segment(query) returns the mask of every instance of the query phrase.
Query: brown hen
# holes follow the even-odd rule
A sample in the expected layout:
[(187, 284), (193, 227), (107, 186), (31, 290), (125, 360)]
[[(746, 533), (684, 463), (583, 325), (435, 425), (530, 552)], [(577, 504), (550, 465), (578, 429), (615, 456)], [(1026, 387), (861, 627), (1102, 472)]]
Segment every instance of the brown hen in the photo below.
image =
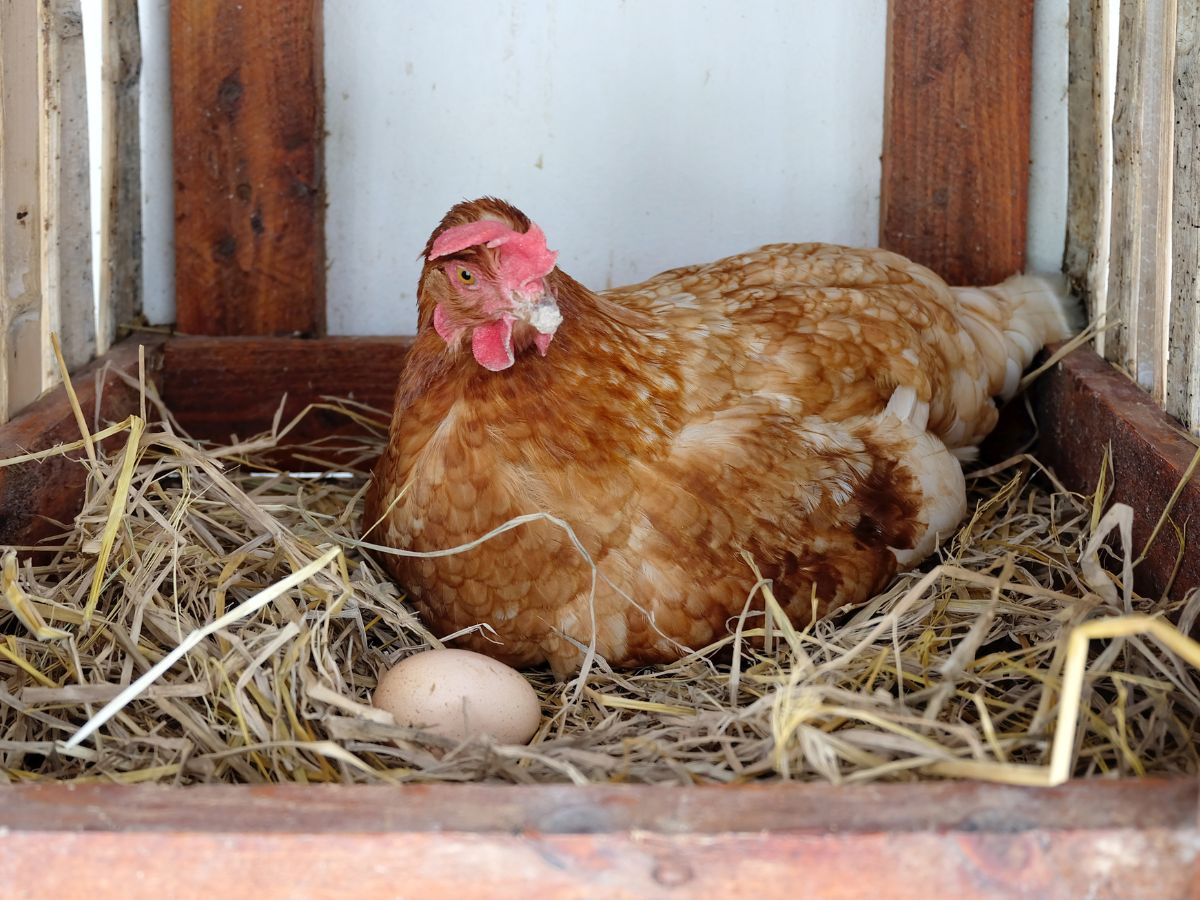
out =
[(1062, 298), (1042, 280), (1019, 276), (991, 289), (950, 288), (929, 270), (891, 252), (818, 244), (775, 244), (711, 263), (668, 271), (640, 284), (594, 293), (558, 269), (539, 228), (503, 201), (487, 198), (454, 206), (429, 239), (418, 291), (419, 328), (401, 376), (389, 439), (365, 499), (365, 540), (403, 551), (434, 552), (467, 544), (519, 516), (546, 512), (570, 524), (587, 558), (563, 528), (547, 519), (523, 524), (464, 552), (435, 558), (380, 554), (432, 630), (442, 635), (482, 623), (491, 627), (457, 642), (521, 667), (547, 661), (561, 674), (577, 666), (589, 642), (614, 667), (669, 661), (726, 635), (755, 582), (748, 553), (796, 624), (872, 597), (900, 570), (919, 563), (955, 528), (967, 509), (962, 464), (997, 421), (993, 396), (1009, 396), (1038, 348), (1069, 333)]

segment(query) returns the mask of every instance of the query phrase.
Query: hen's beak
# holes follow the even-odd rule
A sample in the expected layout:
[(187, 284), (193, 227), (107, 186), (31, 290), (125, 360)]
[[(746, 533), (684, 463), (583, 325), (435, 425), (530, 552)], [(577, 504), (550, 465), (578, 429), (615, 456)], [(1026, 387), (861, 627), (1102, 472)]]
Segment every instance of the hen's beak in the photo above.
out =
[(538, 332), (543, 335), (553, 335), (563, 320), (555, 298), (539, 286), (532, 290), (520, 290), (512, 292), (513, 314), (517, 319), (527, 322)]

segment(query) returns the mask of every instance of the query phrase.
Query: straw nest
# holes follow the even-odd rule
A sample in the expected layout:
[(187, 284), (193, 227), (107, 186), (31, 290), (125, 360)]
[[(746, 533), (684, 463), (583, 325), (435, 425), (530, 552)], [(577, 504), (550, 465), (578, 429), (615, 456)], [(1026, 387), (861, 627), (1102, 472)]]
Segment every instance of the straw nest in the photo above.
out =
[[(529, 746), (502, 746), (484, 739), (461, 745), (394, 725), (369, 703), (378, 672), (410, 653), (442, 644), (422, 626), (399, 589), (355, 546), (363, 485), (386, 430), (384, 414), (349, 404), (338, 405), (364, 432), (331, 466), (329, 443), (299, 449), (310, 474), (276, 471), (262, 454), (287, 442), (286, 428), (230, 446), (202, 446), (181, 433), (149, 388), (158, 421), (133, 418), (103, 431), (118, 442), (112, 454), (78, 443), (92, 457), (83, 514), (34, 559), (22, 548), (3, 548), (3, 602), (0, 606), (0, 775), (8, 781), (79, 780), (176, 783), (298, 781), (733, 782), (764, 778), (851, 782), (957, 776), (1042, 785), (1075, 776), (1198, 772), (1199, 646), (1187, 638), (1200, 614), (1200, 594), (1175, 603), (1136, 595), (1130, 585), (1129, 509), (1068, 492), (1029, 455), (970, 475), (972, 515), (937, 557), (864, 606), (796, 631), (780, 614), (767, 583), (756, 585), (761, 612), (743, 615), (736, 634), (669, 667), (611, 672), (600, 658), (572, 683), (557, 683), (548, 672), (527, 672), (542, 701), (544, 724)], [(6, 464), (36, 465), (36, 454)]]

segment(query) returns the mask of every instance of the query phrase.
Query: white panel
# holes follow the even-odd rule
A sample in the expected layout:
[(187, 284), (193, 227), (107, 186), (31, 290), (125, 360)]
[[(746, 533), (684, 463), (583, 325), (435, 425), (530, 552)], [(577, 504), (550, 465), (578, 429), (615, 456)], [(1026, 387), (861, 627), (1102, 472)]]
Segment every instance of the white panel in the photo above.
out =
[(542, 225), (564, 269), (595, 289), (635, 280), (672, 266), (703, 261), (770, 241), (815, 239), (869, 245), (877, 241), (886, 18), (886, 0), (850, 0), (840, 3), (739, 3), (686, 0), (575, 3), (414, 0), (325, 0), (325, 36), (330, 333), (412, 333), (418, 255), (439, 217), (457, 200), (491, 193), (512, 201)]
[(1037, 272), (1059, 272), (1062, 267), (1067, 225), (1067, 175), (1068, 143), (1067, 90), (1069, 48), (1068, 37), (1070, 0), (1035, 0), (1034, 17), (1031, 128), (1031, 167), (1030, 171), (1026, 263), (1027, 270)]
[(174, 194), (170, 81), (169, 30), (169, 0), (139, 0), (138, 9), (142, 59), (139, 102), (142, 209), (142, 293), (143, 311), (150, 324), (173, 323), (175, 316), (174, 287)]

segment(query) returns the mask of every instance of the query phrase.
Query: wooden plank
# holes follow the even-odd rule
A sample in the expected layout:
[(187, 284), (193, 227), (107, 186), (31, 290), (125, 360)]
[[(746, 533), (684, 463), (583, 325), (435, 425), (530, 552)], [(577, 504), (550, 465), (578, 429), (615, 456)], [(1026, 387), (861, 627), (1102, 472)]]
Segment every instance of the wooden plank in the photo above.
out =
[(87, 106), (83, 32), (79, 0), (41, 0), (39, 78), (42, 96), (40, 163), (41, 261), (42, 315), (41, 326), (42, 387), (53, 385), (61, 379), (49, 335), (57, 334), (68, 369), (73, 371), (92, 359), (97, 351), (92, 270), (92, 235)]
[[(1064, 265), (1072, 293), (1084, 301), (1089, 321), (1105, 311), (1107, 289), (1108, 220), (1111, 195), (1111, 100), (1107, 86), (1111, 63), (1108, 57), (1108, 0), (1070, 0), (1068, 109), (1068, 227)], [(1103, 337), (1101, 333), (1097, 340), (1098, 347)]]
[(1110, 269), (1108, 295), (1108, 321), (1117, 323), (1106, 336), (1105, 357), (1121, 366), (1161, 403), (1165, 399), (1166, 307), (1168, 295), (1169, 247), (1162, 238), (1170, 229), (1171, 140), (1173, 112), (1171, 81), (1175, 26), (1175, 0), (1121, 0), (1113, 130), (1113, 186)]
[[(161, 394), (182, 427), (196, 438), (225, 441), (235, 434), (244, 438), (270, 429), (285, 394), (282, 421), (286, 422), (323, 397), (346, 397), (381, 410), (381, 422), (389, 421), (400, 368), (412, 338), (329, 337), (318, 340), (278, 338), (174, 338), (165, 343)], [(316, 409), (289, 435), (289, 443), (302, 443), (329, 436), (359, 433), (359, 429), (337, 412)]]
[(39, 189), (39, 114), (40, 100), (38, 64), (40, 17), (40, 4), (6, 2), (0, 5), (0, 423), (39, 395), (42, 390), (41, 315), (41, 219)]
[(972, 0), (891, 0), (889, 7), (881, 197), (880, 244), (931, 267), (952, 284), (991, 284), (1023, 269), (1026, 234), (1031, 92), (1032, 0), (1007, 0), (1003, 3), (979, 3)]
[(167, 788), (50, 785), (0, 788), (0, 891), (31, 890), (57, 897), (86, 882), (89, 896), (168, 897), (180, 883), (196, 894), (237, 885), (241, 894), (266, 897), (360, 894), (430, 896), (793, 896), (798, 883), (806, 896), (964, 897), (1195, 896), (1198, 852), (1196, 781), (1075, 782), (1049, 790), (970, 784), (884, 785), (857, 787), (793, 784), (675, 788), (648, 786), (298, 786)]
[(183, 333), (218, 335), (320, 334), (324, 328), (324, 243), (323, 236), (321, 3), (317, 0), (179, 0), (171, 5), (172, 75), (175, 168), (177, 323)]
[(1173, 255), (1166, 408), (1195, 433), (1200, 435), (1200, 0), (1179, 0), (1175, 56), (1174, 87), (1174, 132), (1175, 154), (1172, 237)]
[(103, 0), (102, 49), (103, 58), (101, 191), (102, 213), (99, 277), (100, 327), (99, 348), (103, 353), (123, 329), (133, 325), (141, 312), (142, 279), (141, 274), (142, 245), (139, 106), (139, 83), (141, 64), (137, 0)]
[[(28, 545), (61, 529), (56, 523), (70, 523), (82, 504), (87, 469), (77, 461), (85, 457), (82, 451), (37, 462), (0, 468), (0, 545)], [(88, 423), (119, 421), (139, 410), (139, 395), (113, 374), (114, 370), (136, 377), (138, 369), (137, 343), (147, 344), (147, 367), (152, 376), (158, 367), (160, 339), (128, 339), (112, 348), (109, 353), (80, 370), (71, 380)], [(0, 459), (6, 459), (79, 439), (79, 429), (62, 386), (42, 397), (0, 429)]]
[[(1111, 450), (1112, 474), (1107, 483), (1112, 486), (1112, 501), (1129, 504), (1134, 510), (1133, 537), (1136, 555), (1140, 553), (1197, 450), (1156, 403), (1125, 376), (1085, 347), (1069, 355), (1035, 383), (1033, 391), (1035, 413), (1040, 427), (1039, 457), (1051, 465), (1067, 487), (1084, 493), (1095, 490), (1106, 450)], [(1181, 528), (1186, 524), (1186, 544), (1182, 549), (1173, 527), (1164, 527), (1135, 573), (1137, 588), (1148, 596), (1159, 597), (1171, 586), (1170, 596), (1181, 597), (1189, 590), (1200, 586), (1200, 471), (1182, 491), (1170, 519)], [(1183, 550), (1177, 576), (1170, 579)]]

